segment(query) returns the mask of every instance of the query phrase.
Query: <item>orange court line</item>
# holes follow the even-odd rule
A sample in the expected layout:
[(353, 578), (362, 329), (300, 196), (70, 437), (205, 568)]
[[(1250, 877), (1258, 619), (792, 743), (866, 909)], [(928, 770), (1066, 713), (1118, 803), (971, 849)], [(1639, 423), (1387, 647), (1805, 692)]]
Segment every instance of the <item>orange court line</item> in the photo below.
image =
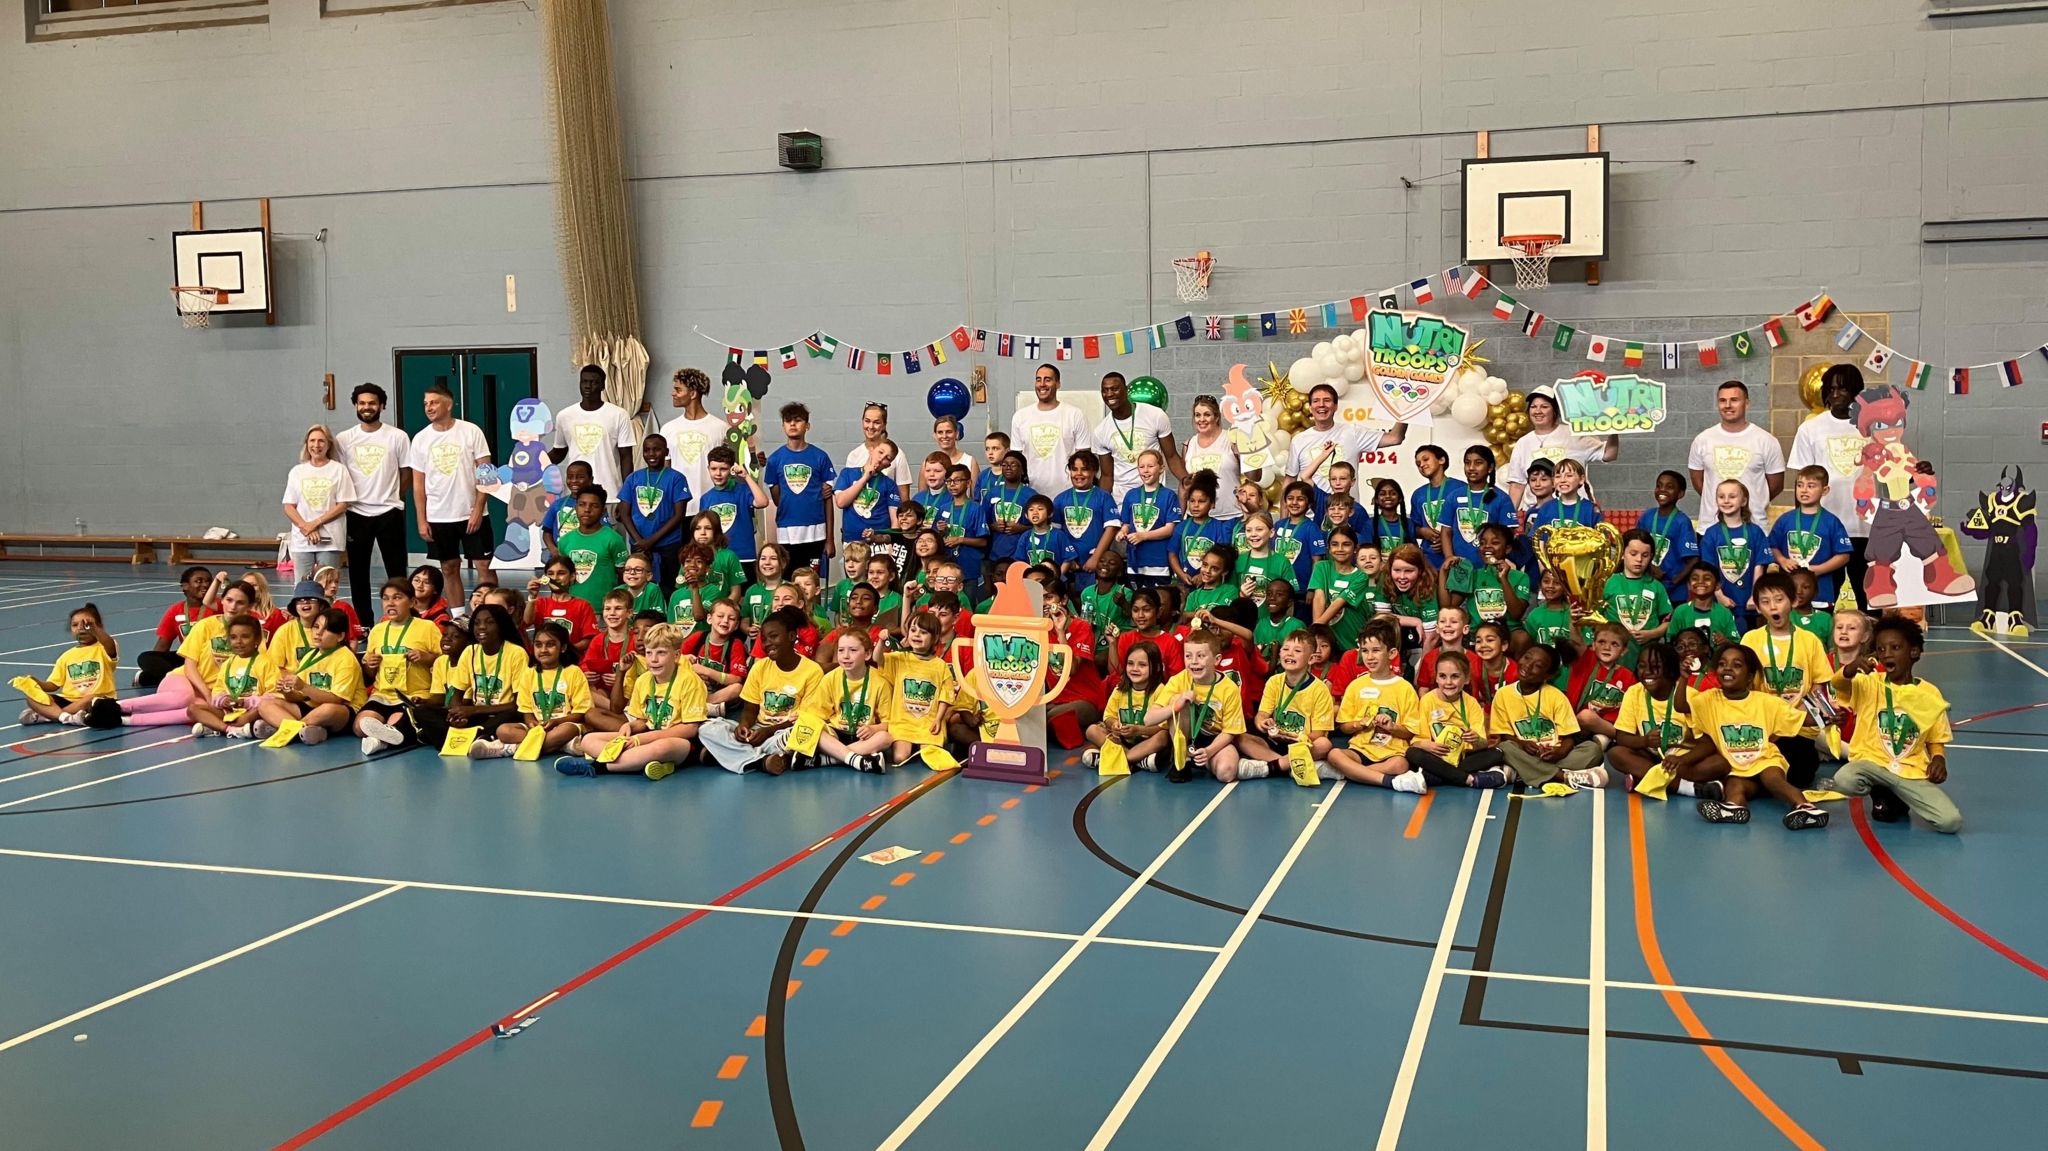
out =
[(886, 895), (877, 894), (864, 901), (860, 908), (863, 910), (871, 911), (880, 907), (887, 899)]
[(1035, 792), (1040, 789), (1043, 785), (1026, 785), (1023, 790), (1023, 794), (1030, 794)]
[(972, 832), (962, 832), (955, 835), (949, 842), (956, 846), (964, 843), (972, 837)]
[(925, 865), (929, 865), (938, 861), (944, 857), (945, 852), (935, 850), (925, 855), (920, 862)]
[(905, 871), (896, 876), (890, 883), (895, 886), (901, 886), (910, 882), (916, 876), (914, 872)]
[(727, 1080), (738, 1078), (748, 1061), (747, 1055), (734, 1054), (727, 1057), (717, 1074), (717, 1078)]
[[(1631, 863), (1634, 886), (1634, 916), (1640, 950), (1655, 982), (1668, 988), (1660, 993), (1688, 1035), (1697, 1040), (1710, 1041), (1714, 1038), (1680, 992), (1671, 989), (1676, 983), (1664, 959), (1656, 933), (1640, 795), (1631, 792), (1628, 797)], [(1801, 1151), (1823, 1151), (1823, 1145), (1797, 1123), (1719, 1046), (1704, 1046), (1700, 1049), (1747, 1101)]]
[(992, 813), (983, 816), (977, 822), (977, 826), (987, 826), (992, 824), (997, 821), (998, 816)]
[(744, 1033), (746, 1037), (753, 1038), (763, 1037), (765, 1033), (765, 1016), (756, 1015)]
[(1021, 798), (1013, 797), (1002, 802), (1001, 808), (1006, 810), (1015, 808), (1021, 802)]
[(795, 995), (802, 985), (802, 982), (798, 980), (791, 980), (787, 983), (785, 997), (786, 1001)]
[(1048, 779), (1061, 777), (1062, 772), (1058, 769), (1052, 769), (1047, 772)]
[(802, 965), (808, 967), (817, 967), (829, 954), (829, 948), (815, 948), (802, 959)]
[(700, 1103), (691, 1121), (691, 1128), (706, 1128), (714, 1126), (722, 1109), (722, 1102), (717, 1100), (705, 1100)]
[(845, 921), (838, 924), (833, 930), (832, 935), (842, 937), (851, 933), (859, 924), (852, 921)]
[(1427, 815), (1437, 793), (1433, 790), (1424, 793), (1417, 803), (1405, 828), (1404, 838), (1413, 839), (1418, 837), (1424, 825)]

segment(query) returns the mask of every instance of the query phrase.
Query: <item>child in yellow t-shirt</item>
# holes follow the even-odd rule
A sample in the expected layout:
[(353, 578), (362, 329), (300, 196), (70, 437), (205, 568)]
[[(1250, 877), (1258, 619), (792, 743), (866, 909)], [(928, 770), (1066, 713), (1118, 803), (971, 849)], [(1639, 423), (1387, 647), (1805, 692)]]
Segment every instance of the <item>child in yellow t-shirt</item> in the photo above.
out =
[(771, 775), (780, 775), (795, 762), (788, 746), (791, 731), (823, 676), (820, 667), (797, 650), (798, 634), (809, 624), (803, 609), (786, 607), (771, 611), (757, 633), (765, 656), (751, 664), (741, 690), (739, 720), (724, 718), (707, 721), (699, 734), (706, 750), (719, 765), (738, 774), (756, 766)]
[(1804, 712), (1762, 688), (1763, 662), (1754, 650), (1744, 645), (1729, 645), (1718, 653), (1716, 667), (1719, 688), (1694, 692), (1679, 686), (1677, 708), (1713, 747), (1714, 754), (1687, 758), (1676, 767), (1679, 778), (1693, 783), (1700, 815), (1709, 822), (1748, 823), (1748, 802), (1761, 789), (1782, 800), (1790, 809), (1782, 821), (1789, 830), (1826, 827), (1829, 814), (1810, 802), (1787, 778), (1787, 760), (1780, 748), (1786, 738), (1797, 735), (1806, 720)]
[(252, 737), (267, 738), (288, 720), (304, 723), (297, 740), (312, 746), (323, 742), (332, 734), (346, 731), (357, 709), (366, 701), (367, 693), (360, 666), (346, 642), (353, 628), (346, 612), (331, 607), (315, 615), (307, 631), (313, 647), (289, 666), (279, 666), (274, 691), (259, 701)]
[(1935, 684), (1915, 677), (1913, 671), (1923, 652), (1924, 634), (1916, 621), (1890, 615), (1875, 625), (1875, 654), (1839, 671), (1833, 682), (1836, 693), (1847, 699), (1858, 719), (1849, 744), (1849, 762), (1820, 787), (1850, 795), (1872, 795), (1871, 817), (1884, 823), (1900, 820), (1908, 809), (1926, 819), (1938, 833), (1955, 834), (1964, 822), (1957, 806), (1940, 787), (1948, 777), (1945, 748), (1953, 737), (1947, 702)]
[(1686, 715), (1677, 709), (1676, 692), (1682, 660), (1675, 645), (1658, 641), (1644, 646), (1637, 663), (1638, 682), (1630, 685), (1624, 694), (1616, 720), (1612, 725), (1607, 768), (1597, 769), (1619, 786), (1631, 789), (1659, 765), (1669, 772), (1692, 732)]
[(1240, 687), (1233, 679), (1217, 670), (1217, 661), (1227, 642), (1222, 635), (1202, 628), (1191, 633), (1182, 644), (1183, 668), (1164, 684), (1164, 701), (1153, 706), (1144, 717), (1147, 723), (1169, 722), (1179, 728), (1175, 744), (1185, 750), (1185, 757), (1168, 765), (1167, 777), (1170, 782), (1187, 782), (1197, 767), (1207, 771), (1221, 783), (1237, 780), (1239, 761), (1236, 743), (1246, 731)]
[(1377, 617), (1367, 622), (1359, 639), (1364, 672), (1347, 686), (1336, 714), (1338, 738), (1348, 741), (1328, 752), (1328, 765), (1346, 779), (1419, 795), (1428, 789), (1424, 776), (1404, 758), (1413, 732), (1405, 724), (1419, 700), (1414, 687), (1392, 671), (1392, 662), (1398, 650), (1399, 633), (1390, 617)]
[(1581, 739), (1576, 714), (1564, 693), (1549, 683), (1561, 663), (1555, 646), (1541, 642), (1530, 644), (1518, 659), (1519, 680), (1500, 689), (1492, 700), (1488, 734), (1497, 737), (1505, 768), (1475, 773), (1473, 787), (1500, 786), (1513, 777), (1534, 788), (1560, 777), (1575, 787), (1601, 787), (1601, 780), (1589, 770), (1597, 765), (1603, 750), (1591, 738)]
[[(1771, 572), (1757, 578), (1753, 595), (1762, 624), (1746, 633), (1740, 641), (1760, 656), (1763, 669), (1760, 687), (1783, 699), (1789, 705), (1807, 714), (1807, 697), (1829, 682), (1833, 666), (1826, 646), (1814, 634), (1796, 625), (1792, 617), (1796, 593), (1790, 576), (1782, 572)], [(1814, 740), (1820, 731), (1810, 719), (1799, 734), (1782, 739), (1778, 745), (1787, 762), (1787, 778), (1798, 788), (1810, 787), (1815, 777), (1820, 754)]]
[(1116, 683), (1107, 695), (1102, 720), (1085, 728), (1084, 737), (1090, 746), (1082, 752), (1082, 765), (1092, 768), (1098, 765), (1103, 747), (1113, 744), (1123, 751), (1132, 770), (1159, 770), (1170, 756), (1172, 730), (1162, 721), (1153, 723), (1148, 717), (1167, 680), (1159, 645), (1142, 637), (1125, 649)]
[(920, 610), (909, 618), (905, 636), (906, 650), (881, 654), (878, 666), (883, 677), (891, 683), (892, 697), (887, 723), (892, 742), (890, 752), (892, 762), (900, 766), (923, 747), (942, 745), (956, 686), (950, 666), (937, 654), (936, 645), (943, 627), (934, 612)]
[(115, 669), (118, 644), (106, 633), (97, 607), (88, 603), (70, 613), (68, 626), (74, 645), (55, 659), (49, 678), (34, 683), (51, 700), (46, 703), (29, 698), (18, 722), (26, 725), (57, 721), (70, 726), (83, 726), (95, 700), (116, 697)]
[(873, 666), (874, 639), (866, 630), (847, 629), (837, 632), (832, 655), (836, 665), (810, 695), (805, 710), (824, 723), (819, 739), (819, 755), (827, 761), (844, 764), (862, 772), (881, 773), (886, 770), (886, 753), (892, 742), (885, 718), (894, 696), (888, 680)]
[(447, 675), (448, 700), (446, 716), (448, 727), (478, 727), (480, 736), (489, 739), (501, 726), (519, 724), (518, 688), (532, 665), (527, 652), (517, 641), (517, 625), (509, 611), (497, 605), (483, 604), (473, 611), (469, 620), (473, 642), (452, 662)]
[(1326, 761), (1332, 746), (1329, 736), (1334, 727), (1334, 704), (1326, 682), (1311, 673), (1313, 644), (1305, 631), (1295, 631), (1281, 639), (1277, 653), (1282, 674), (1268, 677), (1253, 724), (1256, 731), (1239, 736), (1239, 779), (1252, 779), (1289, 774), (1286, 748), (1297, 743), (1308, 743), (1313, 759)]
[(262, 649), (263, 625), (251, 615), (231, 618), (224, 627), (230, 648), (228, 656), (216, 660), (210, 653), (201, 661), (201, 673), (207, 685), (207, 699), (194, 701), (187, 710), (193, 722), (192, 734), (196, 739), (224, 734), (232, 738), (252, 738), (257, 697), (268, 694), (276, 684), (278, 673)]
[(1491, 746), (1484, 733), (1487, 713), (1483, 704), (1467, 691), (1473, 656), (1457, 651), (1439, 651), (1435, 660), (1433, 689), (1418, 696), (1401, 725), (1409, 732), (1409, 745), (1403, 756), (1428, 785), (1468, 787), (1475, 786), (1475, 773), (1500, 767), (1504, 761), (1498, 749)]
[(532, 636), (532, 666), (523, 668), (514, 687), (519, 719), (501, 723), (486, 737), (473, 742), (470, 755), (475, 758), (502, 758), (514, 755), (532, 728), (544, 729), (540, 750), (544, 754), (566, 749), (583, 731), (582, 718), (592, 705), (589, 681), (580, 667), (564, 662), (571, 650), (569, 630), (563, 623), (549, 619), (535, 626)]
[[(706, 725), (705, 696), (702, 680), (681, 664), (680, 650), (686, 629), (672, 624), (650, 625), (643, 637), (646, 672), (635, 680), (626, 707), (626, 726), (619, 732), (591, 732), (572, 745), (581, 753), (557, 758), (555, 769), (564, 775), (594, 777), (602, 774), (639, 772), (651, 779), (663, 779), (691, 757)], [(610, 763), (600, 763), (597, 758), (614, 739), (625, 739), (625, 749)]]
[(368, 631), (362, 663), (365, 673), (372, 678), (371, 693), (356, 717), (354, 730), (362, 739), (361, 750), (367, 757), (382, 746), (397, 748), (416, 738), (407, 708), (430, 697), (433, 687), (433, 669), (442, 644), (441, 628), (414, 615), (414, 586), (406, 579), (392, 578), (381, 585), (380, 602), (385, 617)]

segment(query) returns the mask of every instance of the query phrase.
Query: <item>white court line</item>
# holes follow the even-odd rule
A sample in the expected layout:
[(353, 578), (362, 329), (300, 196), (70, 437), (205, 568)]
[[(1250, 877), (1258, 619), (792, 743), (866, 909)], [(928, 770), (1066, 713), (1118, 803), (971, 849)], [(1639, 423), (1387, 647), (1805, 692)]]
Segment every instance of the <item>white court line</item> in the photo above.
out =
[[(2044, 1016), (1809, 996), (1735, 989), (1608, 980), (1606, 988), (1650, 992), (1671, 992), (1817, 1006), (1850, 1008), (1886, 1012), (2048, 1026), (2048, 1016)], [(1580, 986), (1588, 981), (1579, 977), (1512, 972), (1448, 969), (1446, 973), (1476, 978)]]
[(1341, 778), (1319, 805), (1243, 916), (1086, 1146), (1088, 1151), (1100, 1151), (1107, 1148), (1224, 972), (1346, 785)]
[(2048, 754), (2048, 748), (2034, 747), (2019, 747), (1999, 745), (1986, 745), (1959, 743), (1951, 743), (1945, 746), (1949, 748), (2036, 754)]
[(1594, 789), (1591, 870), (1592, 874), (1589, 920), (1590, 933), (1587, 988), (1588, 994), (1588, 1057), (1586, 1097), (1586, 1145), (1589, 1151), (1602, 1151), (1607, 1145), (1607, 1038), (1606, 962), (1607, 934), (1606, 914), (1607, 874), (1605, 788)]
[[(226, 752), (258, 746), (258, 740), (226, 740), (226, 746), (203, 752), (109, 776), (93, 779), (35, 795), (0, 803), (0, 811), (40, 800), (190, 762)], [(93, 762), (100, 757), (92, 757), (80, 762)]]
[(249, 953), (405, 889), (402, 885), (394, 885), (295, 924), (272, 934), (150, 982), (0, 1043), (0, 1053), (8, 1050), (185, 978)]
[[(166, 870), (307, 880), (369, 886), (395, 885), (436, 892), (529, 898), (545, 900), (722, 913), (780, 919), (799, 919), (1069, 942), (1083, 938), (1077, 934), (1040, 930), (844, 914), (822, 911), (805, 912), (731, 904), (711, 904), (641, 898), (484, 886), (288, 870), (100, 856), (17, 849), (0, 849), (0, 856), (130, 866)], [(1220, 950), (1218, 946), (1106, 936), (1095, 939), (1099, 944), (1214, 954)]]
[[(73, 592), (62, 595), (0, 603), (0, 611), (56, 604), (84, 602)], [(96, 600), (119, 595), (163, 595), (163, 589), (156, 587), (122, 589), (100, 588), (92, 589), (90, 598)]]
[(0, 783), (38, 776), (63, 769), (84, 766), (133, 752), (191, 739), (189, 733), (182, 733), (174, 737), (131, 747), (125, 747), (106, 753), (62, 762), (38, 769), (0, 778)]
[(1235, 789), (1237, 781), (1226, 784), (1098, 918), (918, 1104), (878, 1147), (878, 1151), (894, 1151), (902, 1146), (1003, 1037), (1008, 1033), (1107, 927)]
[[(75, 645), (69, 640), (58, 642), (1, 651), (0, 656), (24, 654), (24, 653), (54, 649), (67, 649)], [(143, 634), (155, 633), (155, 627), (146, 627), (127, 631), (109, 633), (111, 638), (120, 638)]]
[(1986, 642), (2005, 653), (2043, 677), (2048, 679), (2048, 670), (2024, 656), (2005, 643), (1998, 640), (1986, 637)]
[(113, 586), (102, 581), (88, 581), (80, 584), (28, 589), (22, 589), (17, 593), (0, 592), (0, 604), (12, 604), (20, 601), (68, 599), (81, 593), (97, 594), (104, 588)]
[(1465, 902), (1478, 849), (1483, 836), (1493, 789), (1482, 790), (1462, 859), (1409, 1034), (1377, 1142), (1378, 1151), (1396, 1151), (1419, 1065)]

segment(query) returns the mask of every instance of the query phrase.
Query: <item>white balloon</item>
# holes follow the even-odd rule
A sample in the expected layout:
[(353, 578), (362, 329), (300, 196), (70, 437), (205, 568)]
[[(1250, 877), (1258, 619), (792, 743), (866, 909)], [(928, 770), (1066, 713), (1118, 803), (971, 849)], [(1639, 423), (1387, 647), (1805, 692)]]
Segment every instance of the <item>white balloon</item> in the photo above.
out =
[(1334, 347), (1331, 341), (1322, 341), (1314, 345), (1310, 352), (1311, 357), (1320, 360), (1334, 352)]
[(1354, 341), (1362, 348), (1369, 349), (1370, 345), (1366, 329), (1360, 328), (1355, 330), (1352, 334)]
[(1468, 427), (1479, 427), (1485, 422), (1489, 409), (1487, 403), (1478, 396), (1464, 395), (1457, 398), (1451, 405), (1450, 416), (1454, 421)]
[(1330, 341), (1332, 348), (1343, 358), (1350, 358), (1354, 353), (1356, 342), (1349, 334), (1339, 334)]
[(1359, 381), (1365, 376), (1365, 368), (1362, 362), (1352, 362), (1345, 365), (1343, 370), (1345, 381), (1354, 383)]
[(1445, 416), (1449, 411), (1454, 401), (1457, 397), (1452, 390), (1448, 389), (1438, 393), (1429, 410), (1432, 417), (1437, 417)]
[(1291, 433), (1275, 428), (1268, 431), (1268, 442), (1276, 461), (1276, 470), (1284, 465), (1291, 443)]
[[(1306, 357), (1295, 360), (1288, 370), (1289, 385), (1296, 391), (1305, 395), (1322, 379), (1325, 373), (1315, 360)], [(1268, 414), (1273, 414), (1273, 409), (1268, 408)]]
[(1344, 363), (1332, 352), (1315, 358), (1315, 362), (1325, 377), (1341, 377), (1344, 370)]
[(1488, 405), (1504, 401), (1508, 394), (1509, 390), (1507, 383), (1498, 377), (1489, 377), (1484, 386), (1481, 396)]

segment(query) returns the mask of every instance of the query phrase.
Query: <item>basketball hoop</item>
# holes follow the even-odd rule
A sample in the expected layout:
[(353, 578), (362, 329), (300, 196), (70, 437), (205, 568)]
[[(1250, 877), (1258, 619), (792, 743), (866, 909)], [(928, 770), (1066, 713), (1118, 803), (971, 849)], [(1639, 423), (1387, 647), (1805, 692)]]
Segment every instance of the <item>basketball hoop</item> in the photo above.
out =
[(1549, 271), (1553, 250), (1563, 243), (1563, 235), (1553, 234), (1525, 234), (1501, 236), (1500, 246), (1516, 249), (1522, 254), (1512, 256), (1518, 289), (1546, 288), (1550, 286)]
[(210, 326), (210, 314), (215, 305), (227, 303), (228, 291), (200, 286), (173, 286), (172, 288), (183, 326), (187, 328), (201, 328)]
[(1177, 258), (1172, 261), (1176, 276), (1176, 291), (1179, 301), (1186, 302), (1207, 299), (1209, 279), (1213, 264), (1211, 254), (1205, 250), (1192, 257)]

